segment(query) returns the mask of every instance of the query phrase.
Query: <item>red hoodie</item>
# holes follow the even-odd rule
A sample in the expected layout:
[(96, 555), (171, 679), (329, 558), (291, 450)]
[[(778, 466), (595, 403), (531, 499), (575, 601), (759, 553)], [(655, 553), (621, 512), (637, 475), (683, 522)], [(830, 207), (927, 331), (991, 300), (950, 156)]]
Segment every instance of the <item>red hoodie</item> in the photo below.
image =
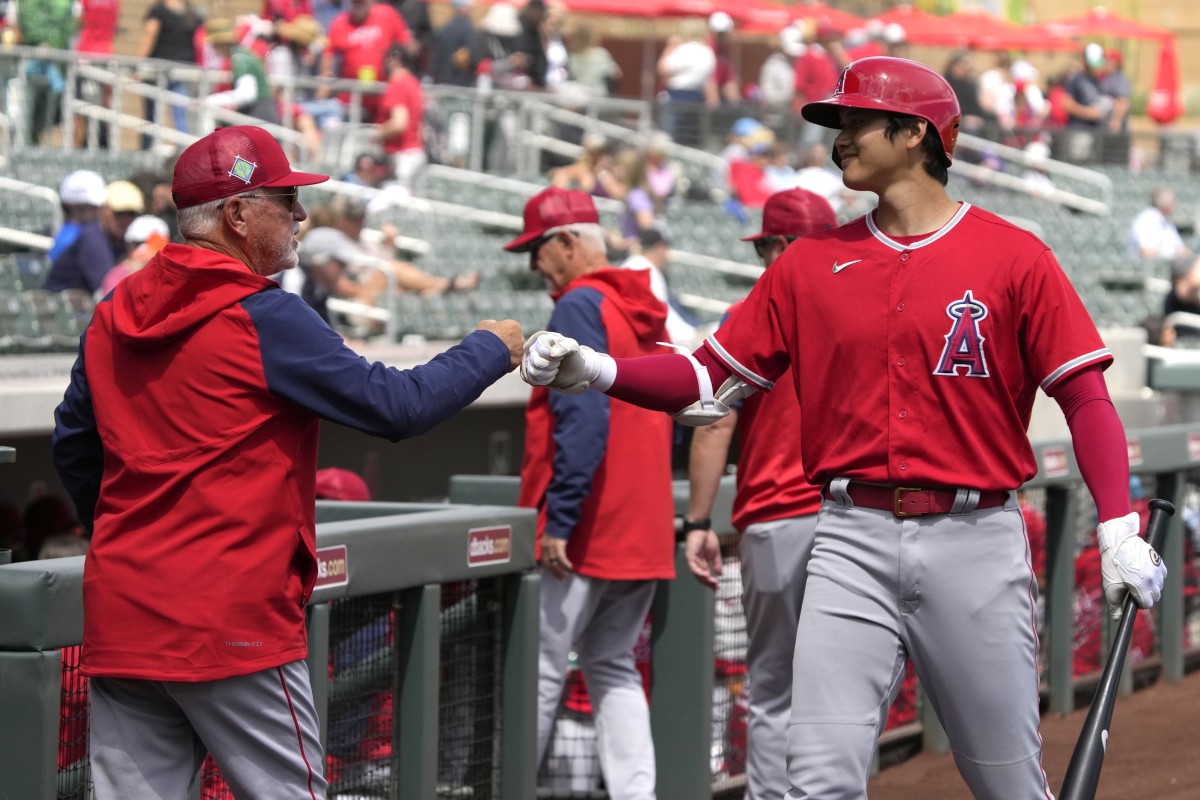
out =
[(315, 478), (320, 417), (394, 440), (423, 432), (471, 402), (509, 368), (508, 350), (495, 334), (478, 331), (428, 364), (403, 372), (367, 361), (355, 353), (302, 301), (230, 257), (192, 246), (168, 245), (142, 270), (126, 278), (98, 308), (83, 338), (69, 388), (57, 411), (52, 446), (56, 467), (93, 539), (85, 562), (82, 670), (88, 676), (199, 681), (243, 675), (306, 657), (304, 607), (315, 581)]
[[(674, 512), (671, 479), (671, 419), (664, 413), (646, 410), (592, 391), (573, 396), (535, 387), (527, 406), (525, 451), (519, 505), (539, 509), (538, 533), (568, 539), (567, 554), (579, 574), (596, 578), (632, 580), (674, 578)], [(555, 298), (556, 308), (546, 329), (561, 332), (592, 348), (619, 358), (663, 353), (658, 343), (668, 341), (665, 329), (666, 306), (651, 294), (648, 271), (604, 268), (575, 279)]]

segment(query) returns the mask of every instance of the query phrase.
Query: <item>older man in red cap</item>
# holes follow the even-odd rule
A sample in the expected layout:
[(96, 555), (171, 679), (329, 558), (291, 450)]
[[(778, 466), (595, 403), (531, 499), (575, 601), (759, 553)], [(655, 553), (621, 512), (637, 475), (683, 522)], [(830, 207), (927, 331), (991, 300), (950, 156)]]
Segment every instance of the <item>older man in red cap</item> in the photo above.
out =
[(277, 141), (257, 127), (221, 128), (185, 149), (176, 163), (172, 187), (183, 244), (169, 244), (97, 306), (56, 418), (52, 447), (56, 468), (93, 540), (85, 568), (82, 672), (91, 678), (91, 771), (97, 800), (191, 797), (204, 756), (211, 751), (236, 797), (325, 798), (324, 755), (305, 661), (308, 651), (304, 609), (315, 583), (315, 479), (319, 421), (325, 418), (394, 441), (421, 433), (462, 409), (519, 362), (521, 337), (518, 323), (486, 321), (460, 343), (427, 364), (405, 371), (370, 363), (351, 350), (304, 302), (267, 277), (297, 265), (295, 232), (306, 217), (297, 189), (328, 177), (293, 171)]
[[(539, 510), (538, 529), (542, 566), (538, 709), (539, 759), (545, 754), (555, 724), (571, 650), (577, 652), (593, 706), (606, 789), (614, 800), (653, 799), (657, 779), (645, 689), (635, 663), (634, 646), (649, 611), (657, 580), (673, 578), (674, 525), (671, 479), (671, 419), (593, 391), (568, 394), (534, 388), (528, 404), (525, 448), (519, 504)], [(504, 247), (511, 252), (528, 252), (530, 268), (543, 276), (556, 303), (548, 327), (601, 352), (617, 351), (633, 356), (667, 352), (657, 343), (666, 341), (666, 306), (653, 295), (647, 272), (613, 268), (607, 264), (604, 236), (592, 197), (581, 191), (550, 188), (533, 197), (524, 208), (524, 233)]]
[[(786, 765), (787, 730), (791, 701), (793, 651), (821, 497), (821, 488), (808, 483), (800, 463), (800, 406), (789, 375), (785, 375), (774, 392), (753, 394), (714, 425), (695, 429), (689, 462), (690, 500), (684, 523), (688, 567), (701, 583), (716, 590), (723, 573), (719, 540), (712, 528), (711, 516), (720, 478), (724, 474), (734, 430), (739, 432), (737, 483), (732, 515), (733, 526), (740, 532), (739, 557), (748, 642), (749, 705), (746, 800), (782, 799), (789, 787)], [(772, 194), (764, 203), (762, 231), (746, 238), (767, 268), (792, 241), (813, 232), (837, 228), (836, 213), (825, 198), (801, 188)]]

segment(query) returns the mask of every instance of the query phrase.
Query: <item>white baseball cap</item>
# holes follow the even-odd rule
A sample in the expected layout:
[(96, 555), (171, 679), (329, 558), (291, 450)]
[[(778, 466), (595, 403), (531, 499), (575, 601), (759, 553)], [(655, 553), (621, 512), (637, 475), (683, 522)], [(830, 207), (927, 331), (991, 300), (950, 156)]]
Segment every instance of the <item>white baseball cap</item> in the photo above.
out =
[(103, 178), (96, 172), (89, 170), (78, 170), (67, 175), (62, 181), (59, 191), (61, 202), (65, 204), (101, 207), (105, 204), (107, 196), (107, 186)]
[(779, 36), (780, 47), (783, 53), (788, 56), (793, 58), (798, 57), (804, 53), (806, 48), (803, 38), (803, 31), (797, 26), (793, 24), (789, 24), (780, 31)]
[(130, 224), (126, 230), (124, 237), (125, 243), (142, 243), (147, 241), (156, 234), (169, 241), (170, 231), (166, 222), (157, 216), (149, 215), (142, 215), (135, 218)]
[(724, 33), (732, 31), (734, 27), (734, 23), (732, 17), (727, 13), (720, 10), (709, 15), (708, 26), (713, 33)]

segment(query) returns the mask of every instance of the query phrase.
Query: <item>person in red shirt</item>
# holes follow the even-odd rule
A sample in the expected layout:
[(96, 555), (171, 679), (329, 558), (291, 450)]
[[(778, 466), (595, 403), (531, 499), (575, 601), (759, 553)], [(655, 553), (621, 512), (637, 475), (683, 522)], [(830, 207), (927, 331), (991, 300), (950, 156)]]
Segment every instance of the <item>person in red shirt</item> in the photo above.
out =
[(415, 193), (422, 172), (428, 161), (423, 139), (423, 111), (424, 97), (420, 82), (409, 68), (410, 55), (403, 47), (394, 46), (389, 49), (385, 62), (388, 76), (387, 87), (380, 102), (376, 120), (381, 126), (384, 150), (391, 160), (395, 181), (409, 191)]
[[(414, 40), (408, 27), (399, 13), (391, 6), (371, 0), (350, 0), (350, 7), (335, 18), (328, 29), (328, 44), (321, 58), (320, 75), (327, 78), (334, 77), (357, 80), (370, 85), (385, 75), (385, 55), (393, 45), (412, 47)], [(363, 94), (363, 120), (372, 120), (377, 112), (380, 99), (379, 94)], [(325, 99), (331, 94), (328, 86), (318, 89), (318, 99)], [(343, 105), (350, 103), (349, 92), (338, 96)]]
[[(119, 0), (82, 0), (79, 7), (79, 34), (75, 49), (82, 55), (98, 57), (113, 54), (113, 42), (120, 12)], [(97, 103), (106, 107), (111, 107), (112, 86), (89, 80), (79, 80), (79, 96), (87, 102)], [(75, 128), (75, 147), (82, 147), (88, 132), (86, 119), (78, 116)], [(109, 126), (107, 122), (97, 122), (98, 142), (101, 147), (107, 147)]]

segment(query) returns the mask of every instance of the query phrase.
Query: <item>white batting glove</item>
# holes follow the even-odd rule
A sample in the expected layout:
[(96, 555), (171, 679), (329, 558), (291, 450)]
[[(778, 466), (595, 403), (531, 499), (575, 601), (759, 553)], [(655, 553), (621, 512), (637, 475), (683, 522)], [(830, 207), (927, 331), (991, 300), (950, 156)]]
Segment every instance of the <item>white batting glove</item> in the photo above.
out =
[(526, 341), (521, 367), (522, 378), (528, 383), (535, 386), (547, 386), (569, 394), (579, 394), (587, 391), (600, 376), (606, 361), (612, 361), (607, 355), (596, 353), (592, 348), (580, 345), (573, 339), (554, 332), (538, 331)]
[(1131, 593), (1138, 606), (1144, 609), (1151, 608), (1161, 596), (1167, 570), (1158, 553), (1139, 535), (1139, 517), (1137, 513), (1131, 513), (1123, 517), (1100, 523), (1097, 529), (1097, 536), (1101, 557), (1101, 569), (1104, 592), (1114, 619), (1120, 617), (1126, 594)]

